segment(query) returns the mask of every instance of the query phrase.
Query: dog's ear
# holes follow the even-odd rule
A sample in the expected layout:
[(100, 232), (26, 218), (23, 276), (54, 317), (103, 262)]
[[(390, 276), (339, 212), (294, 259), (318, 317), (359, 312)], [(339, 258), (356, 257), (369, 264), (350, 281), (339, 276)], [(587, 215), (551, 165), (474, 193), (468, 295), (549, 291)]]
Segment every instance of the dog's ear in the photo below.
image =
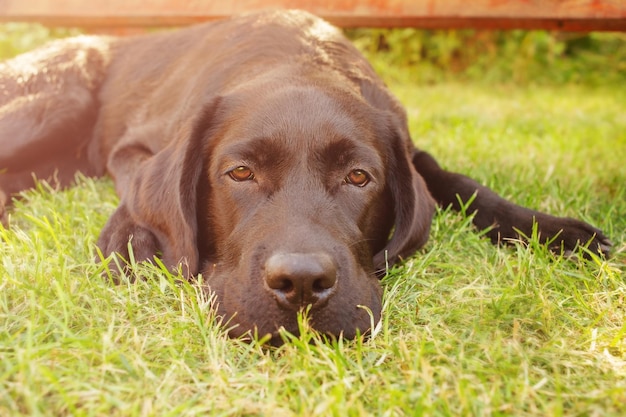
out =
[(428, 238), (435, 205), (425, 183), (412, 164), (412, 155), (416, 150), (404, 130), (393, 127), (390, 134), (391, 140), (387, 141), (389, 145), (388, 151), (390, 155), (388, 162), (387, 185), (392, 202), (395, 219), (391, 237), (384, 249), (377, 253), (374, 257), (374, 265), (377, 271), (383, 271), (387, 265), (391, 265), (399, 260), (412, 254), (426, 243)]
[[(123, 256), (128, 255), (128, 243), (130, 239), (136, 261), (150, 260), (155, 256), (159, 256), (168, 268), (174, 270), (181, 266), (185, 276), (195, 275), (199, 269), (197, 205), (197, 193), (204, 170), (204, 159), (207, 152), (208, 141), (220, 100), (215, 98), (203, 110), (189, 128), (182, 127), (178, 138), (157, 154), (144, 161), (129, 185), (130, 189), (124, 193), (120, 206), (110, 219), (101, 234), (98, 245), (105, 255), (117, 252)], [(202, 191), (206, 191), (205, 184)]]

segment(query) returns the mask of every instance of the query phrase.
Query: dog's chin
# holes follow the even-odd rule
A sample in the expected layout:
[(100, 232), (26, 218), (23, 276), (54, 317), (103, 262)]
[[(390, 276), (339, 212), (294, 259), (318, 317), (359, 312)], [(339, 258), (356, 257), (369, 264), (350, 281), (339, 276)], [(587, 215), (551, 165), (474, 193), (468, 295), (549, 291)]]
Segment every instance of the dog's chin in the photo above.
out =
[(270, 345), (281, 345), (294, 336), (301, 339), (334, 340), (338, 339), (351, 340), (362, 335), (368, 335), (381, 318), (382, 306), (382, 288), (378, 279), (353, 263), (346, 257), (340, 258), (342, 267), (336, 288), (332, 295), (323, 303), (298, 309), (288, 305), (287, 306), (262, 284), (262, 278), (246, 271), (261, 271), (261, 267), (240, 264), (233, 270), (222, 268), (217, 264), (205, 269), (203, 275), (207, 277), (206, 288), (215, 295), (216, 313), (231, 338), (253, 341), (265, 341)]
[[(297, 327), (288, 329), (282, 326), (272, 331), (265, 331), (256, 327), (248, 328), (242, 325), (231, 323), (233, 327), (228, 329), (228, 337), (251, 343), (255, 341), (264, 343), (263, 345), (274, 347), (279, 347), (293, 339), (297, 339), (301, 338), (301, 330)], [(351, 329), (347, 331), (338, 331), (334, 330), (330, 331), (319, 330), (314, 327), (310, 327), (307, 331), (307, 341), (310, 343), (331, 343), (338, 340), (353, 340), (359, 337), (368, 338), (371, 334), (371, 330), (368, 326), (363, 332), (359, 329)]]
[[(257, 329), (240, 334), (236, 332), (233, 333), (229, 332), (229, 337), (251, 343), (254, 341), (261, 341), (264, 347), (280, 347), (295, 339), (300, 339), (301, 335), (298, 329), (292, 331), (282, 328), (271, 333), (261, 334)], [(364, 333), (358, 332), (351, 335), (325, 333), (309, 330), (309, 336), (305, 341), (310, 344), (327, 343), (332, 343), (338, 340), (354, 340), (358, 337), (369, 338), (371, 334), (369, 330)]]
[(381, 314), (379, 305), (373, 307), (359, 308), (358, 318), (351, 314), (345, 315), (352, 318), (350, 322), (335, 319), (333, 322), (326, 322), (325, 316), (334, 316), (322, 310), (305, 314), (299, 318), (296, 312), (286, 312), (281, 311), (277, 314), (270, 314), (271, 318), (259, 316), (256, 320), (241, 312), (228, 312), (218, 300), (217, 313), (221, 318), (230, 338), (237, 339), (248, 342), (262, 341), (265, 345), (279, 347), (293, 338), (300, 338), (303, 332), (307, 333), (307, 338), (311, 343), (322, 342), (331, 342), (339, 339), (348, 340), (353, 340), (359, 337), (369, 337), (373, 326), (380, 320)]

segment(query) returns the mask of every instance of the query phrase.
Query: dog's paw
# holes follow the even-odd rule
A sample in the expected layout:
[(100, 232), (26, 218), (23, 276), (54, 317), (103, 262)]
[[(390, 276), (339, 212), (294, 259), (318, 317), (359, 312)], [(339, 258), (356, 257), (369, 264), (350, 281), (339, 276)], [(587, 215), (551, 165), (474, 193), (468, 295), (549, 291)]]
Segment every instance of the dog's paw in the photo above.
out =
[(132, 264), (141, 262), (150, 261), (158, 254), (158, 241), (152, 232), (147, 229), (136, 224), (123, 206), (120, 206), (117, 210), (111, 217), (102, 231), (98, 240), (97, 245), (103, 256), (108, 257), (112, 255), (116, 258), (113, 262), (109, 262), (108, 269), (115, 275), (129, 272)]
[(569, 218), (555, 218), (549, 223), (547, 240), (548, 239), (550, 249), (567, 257), (574, 256), (578, 253), (579, 249), (584, 248), (583, 255), (585, 258), (589, 258), (591, 253), (605, 257), (609, 256), (612, 245), (611, 241), (605, 236), (601, 230), (577, 219)]
[(567, 257), (575, 257), (580, 254), (585, 258), (591, 258), (591, 254), (605, 257), (609, 257), (612, 244), (608, 237), (599, 229), (585, 222), (576, 219), (565, 217), (558, 217), (517, 207), (508, 211), (508, 215), (500, 217), (495, 223), (495, 227), (485, 228), (485, 218), (481, 219), (479, 225), (488, 230), (485, 234), (495, 243), (508, 243), (520, 241), (528, 242), (535, 239), (555, 253)]

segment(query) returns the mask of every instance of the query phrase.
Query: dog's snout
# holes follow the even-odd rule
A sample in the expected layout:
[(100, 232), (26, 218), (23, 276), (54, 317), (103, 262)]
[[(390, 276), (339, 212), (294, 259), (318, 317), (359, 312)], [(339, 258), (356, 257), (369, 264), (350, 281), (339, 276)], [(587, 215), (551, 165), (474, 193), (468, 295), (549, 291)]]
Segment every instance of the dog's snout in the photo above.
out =
[(265, 263), (265, 278), (266, 286), (275, 297), (281, 307), (292, 309), (296, 309), (310, 305), (314, 308), (322, 306), (333, 295), (337, 282), (337, 269), (333, 260), (328, 254), (322, 253), (305, 254), (297, 253), (281, 253), (272, 255)]

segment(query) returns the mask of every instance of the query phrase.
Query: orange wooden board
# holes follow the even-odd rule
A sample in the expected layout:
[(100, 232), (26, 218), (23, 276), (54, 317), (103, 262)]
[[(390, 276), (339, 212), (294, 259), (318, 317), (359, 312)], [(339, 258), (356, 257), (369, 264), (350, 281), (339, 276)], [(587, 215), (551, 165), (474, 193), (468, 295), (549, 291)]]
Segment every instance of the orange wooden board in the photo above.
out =
[(626, 31), (626, 0), (383, 0), (107, 0), (102, 2), (86, 0), (0, 0), (0, 21), (37, 21), (48, 25), (89, 27), (138, 27), (184, 25), (241, 13), (279, 7), (305, 9), (323, 17), (340, 26), (398, 27), (449, 28), (474, 27), (492, 29), (520, 28), (525, 29), (541, 28), (571, 30), (615, 30)]

